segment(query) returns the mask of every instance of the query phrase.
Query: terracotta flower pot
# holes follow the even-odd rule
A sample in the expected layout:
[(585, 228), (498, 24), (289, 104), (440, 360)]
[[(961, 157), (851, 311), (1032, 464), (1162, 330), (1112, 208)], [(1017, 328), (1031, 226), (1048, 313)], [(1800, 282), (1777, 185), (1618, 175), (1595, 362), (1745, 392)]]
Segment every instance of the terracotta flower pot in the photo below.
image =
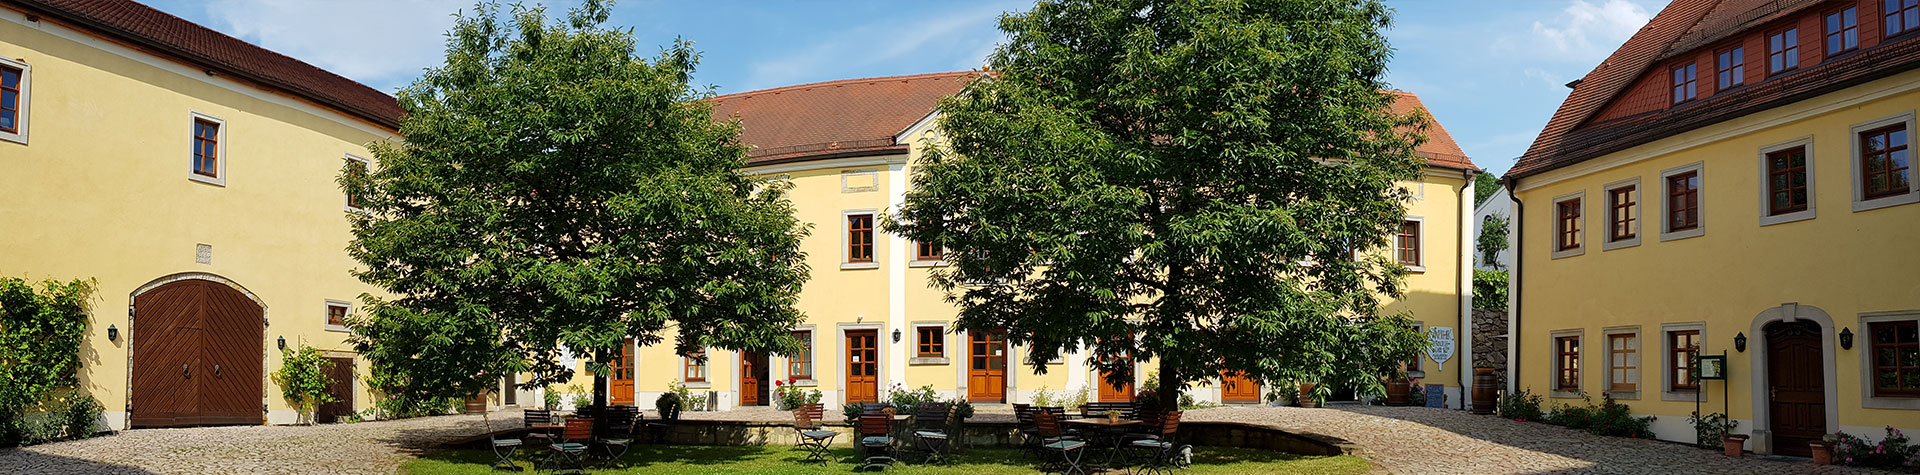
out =
[(1815, 442), (1809, 442), (1809, 446), (1814, 464), (1819, 465), (1831, 465), (1831, 450), (1822, 442)]
[(1299, 400), (1300, 406), (1304, 408), (1317, 408), (1319, 405), (1312, 395), (1317, 385), (1310, 383), (1302, 383), (1298, 385), (1300, 394)]
[(1744, 442), (1748, 439), (1747, 435), (1732, 434), (1723, 437), (1723, 447), (1725, 455), (1732, 457), (1741, 457), (1744, 450)]

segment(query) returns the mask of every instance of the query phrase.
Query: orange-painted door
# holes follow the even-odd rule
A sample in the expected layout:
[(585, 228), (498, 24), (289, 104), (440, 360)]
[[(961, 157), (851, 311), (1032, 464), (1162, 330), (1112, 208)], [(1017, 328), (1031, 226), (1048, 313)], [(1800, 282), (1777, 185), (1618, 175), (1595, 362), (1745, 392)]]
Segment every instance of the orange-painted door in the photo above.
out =
[(970, 401), (1000, 403), (1005, 402), (1007, 355), (1004, 331), (971, 331), (969, 335), (970, 344), (968, 397)]
[(1261, 398), (1260, 387), (1259, 383), (1245, 374), (1237, 371), (1224, 371), (1222, 377), (1222, 402), (1244, 404), (1260, 403)]
[(847, 386), (846, 390), (848, 402), (878, 402), (879, 384), (877, 374), (877, 353), (878, 331), (874, 330), (847, 331)]
[[(1110, 382), (1110, 373), (1103, 370), (1100, 375), (1098, 399), (1099, 402), (1132, 402), (1135, 396), (1133, 383), (1130, 379), (1122, 385), (1116, 385)], [(1132, 358), (1119, 358), (1128, 365), (1132, 365)]]
[(751, 353), (743, 353), (741, 360), (741, 405), (748, 406), (758, 406), (767, 405), (769, 399), (765, 391), (768, 377), (767, 360), (766, 355)]
[(611, 368), (609, 403), (613, 405), (631, 405), (635, 404), (634, 385), (634, 342), (632, 338), (626, 338), (623, 343), (620, 355)]

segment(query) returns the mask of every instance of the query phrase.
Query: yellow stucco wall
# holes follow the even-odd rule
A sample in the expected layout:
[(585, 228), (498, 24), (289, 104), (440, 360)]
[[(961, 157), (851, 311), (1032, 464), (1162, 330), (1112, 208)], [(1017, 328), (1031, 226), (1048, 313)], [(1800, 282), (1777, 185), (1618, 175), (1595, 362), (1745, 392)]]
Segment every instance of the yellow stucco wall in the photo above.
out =
[[(1880, 427), (1920, 428), (1920, 401), (1907, 401), (1908, 409), (1863, 409), (1862, 367), (1869, 338), (1863, 321), (1886, 312), (1907, 312), (1903, 319), (1920, 318), (1920, 259), (1912, 238), (1920, 228), (1920, 205), (1910, 204), (1854, 212), (1854, 126), (1912, 113), (1920, 102), (1920, 72), (1909, 72), (1721, 123), (1520, 181), (1518, 197), (1524, 203), (1519, 290), (1521, 297), (1517, 387), (1545, 394), (1552, 381), (1551, 335), (1556, 330), (1583, 330), (1587, 364), (1580, 385), (1591, 390), (1607, 383), (1601, 343), (1607, 327), (1639, 327), (1642, 352), (1638, 399), (1624, 400), (1638, 414), (1660, 416), (1653, 426), (1661, 439), (1693, 441), (1693, 431), (1684, 421), (1696, 406), (1689, 396), (1663, 401), (1662, 324), (1703, 323), (1703, 354), (1727, 353), (1731, 379), (1725, 384), (1707, 381), (1705, 410), (1718, 413), (1730, 401), (1732, 417), (1741, 421), (1739, 432), (1756, 434), (1748, 448), (1769, 451), (1765, 427), (1755, 421), (1756, 377), (1767, 369), (1754, 363), (1767, 345), (1759, 328), (1787, 302), (1800, 305), (1796, 318), (1827, 319), (1821, 335), (1834, 363), (1824, 368), (1832, 377), (1833, 398), (1826, 403), (1839, 416), (1828, 427), (1879, 438)], [(1761, 226), (1762, 147), (1809, 138), (1813, 219)], [(1701, 214), (1703, 236), (1661, 240), (1661, 172), (1693, 163), (1702, 163)], [(1641, 245), (1602, 251), (1605, 185), (1634, 177), (1642, 180)], [(1553, 259), (1555, 197), (1584, 191), (1588, 248), (1583, 255)], [(1846, 328), (1856, 336), (1853, 349), (1838, 349), (1836, 334)], [(1733, 348), (1736, 334), (1748, 338), (1745, 352)]]
[[(1462, 247), (1462, 227), (1471, 228), (1462, 218), (1471, 216), (1470, 181), (1458, 170), (1430, 169), (1420, 184), (1407, 184), (1408, 188), (1416, 191), (1415, 199), (1406, 206), (1408, 219), (1422, 222), (1421, 244), (1424, 268), (1416, 268), (1405, 277), (1404, 297), (1383, 302), (1381, 314), (1404, 313), (1420, 323), (1423, 330), (1435, 327), (1451, 327), (1455, 333), (1455, 350), (1451, 358), (1442, 363), (1425, 354), (1420, 356), (1423, 377), (1418, 378), (1421, 385), (1441, 384), (1447, 387), (1448, 405), (1456, 407), (1462, 402), (1460, 368), (1471, 364), (1467, 357), (1468, 322), (1462, 321), (1463, 291), (1471, 290), (1471, 274), (1463, 274), (1464, 267), (1470, 264), (1470, 258), (1462, 253), (1471, 249), (1471, 239)], [(1463, 198), (1468, 208), (1462, 208)], [(1393, 249), (1381, 249), (1382, 254)]]
[[(350, 239), (342, 194), (334, 181), (347, 154), (371, 158), (363, 144), (390, 138), (391, 132), (313, 105), (111, 43), (47, 21), (27, 22), (16, 12), (0, 8), (0, 57), (15, 58), (32, 66), (28, 144), (0, 141), (0, 160), (9, 170), (5, 203), (0, 212), (0, 273), (36, 279), (98, 278), (92, 321), (82, 355), (81, 385), (107, 407), (109, 424), (120, 429), (126, 424), (129, 339), (140, 336), (127, 315), (133, 291), (145, 284), (176, 273), (210, 273), (239, 284), (265, 304), (267, 325), (260, 343), (268, 375), (280, 366), (276, 338), (331, 351), (350, 352), (343, 333), (324, 329), (326, 300), (357, 302), (358, 295), (373, 290), (347, 273), (356, 265), (343, 250)], [(195, 112), (225, 120), (226, 185), (218, 186), (189, 180), (192, 117)], [(271, 422), (290, 422), (293, 414), (274, 384), (263, 381)], [(196, 244), (212, 245), (211, 264), (196, 264)], [(356, 383), (355, 408), (364, 409), (370, 399), (363, 384)], [(118, 342), (105, 337), (110, 325), (122, 332)]]

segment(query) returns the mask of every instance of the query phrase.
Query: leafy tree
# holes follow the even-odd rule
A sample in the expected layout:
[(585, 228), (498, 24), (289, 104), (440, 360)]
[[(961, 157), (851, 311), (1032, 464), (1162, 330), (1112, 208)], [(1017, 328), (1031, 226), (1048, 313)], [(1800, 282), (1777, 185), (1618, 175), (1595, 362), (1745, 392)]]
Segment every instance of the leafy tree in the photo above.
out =
[(32, 443), (35, 439), (22, 416), (32, 407), (42, 403), (58, 391), (75, 387), (78, 383), (77, 372), (81, 366), (80, 349), (88, 327), (90, 301), (98, 284), (91, 279), (64, 282), (48, 280), (35, 284), (16, 277), (0, 277), (0, 447)]
[(1498, 257), (1501, 252), (1508, 249), (1509, 219), (1503, 214), (1494, 213), (1484, 217), (1479, 236), (1476, 239), (1476, 250), (1481, 264), (1496, 270), (1504, 270), (1505, 266)]
[[(562, 20), (550, 22), (542, 8), (514, 7), (510, 19), (500, 21), (497, 4), (486, 3), (459, 17), (448, 37), (445, 63), (400, 92), (403, 142), (372, 144), (378, 167), (365, 172), (343, 170), (341, 187), (358, 196), (367, 212), (353, 214), (350, 254), (366, 267), (355, 274), (393, 296), (363, 295), (369, 313), (357, 317), (355, 344), (381, 376), (383, 394), (423, 400), (476, 395), (491, 388), (501, 373), (531, 371), (523, 386), (536, 387), (572, 377), (573, 369), (560, 364), (563, 349), (590, 361), (598, 383), (627, 336), (642, 346), (659, 344), (670, 331), (682, 356), (707, 347), (790, 354), (800, 347), (788, 330), (804, 318), (793, 306), (807, 272), (798, 244), (806, 230), (794, 218), (785, 185), (741, 174), (748, 148), (738, 140), (738, 123), (714, 123), (705, 91), (687, 85), (698, 58), (688, 42), (676, 42), (651, 61), (637, 56), (631, 32), (601, 28), (610, 11), (603, 1), (589, 0)], [(605, 405), (605, 384), (596, 384), (594, 403)]]
[(1034, 370), (1063, 350), (1087, 350), (1089, 363), (1112, 373), (1113, 382), (1133, 380), (1125, 356), (1158, 359), (1163, 406), (1173, 407), (1185, 385), (1235, 370), (1272, 380), (1313, 382), (1381, 392), (1379, 378), (1424, 345), (1405, 315), (1380, 315), (1379, 298), (1398, 295), (1404, 269), (1378, 253), (1354, 252), (1382, 247), (1402, 222), (1408, 193), (1395, 183), (1416, 178), (1424, 162), (1413, 154), (1428, 124), (1425, 114), (1395, 115), (1382, 78), (1390, 50), (1379, 30), (1389, 24), (1389, 11), (1377, 1), (1042, 0), (1029, 12), (1002, 16), (1000, 26), (1011, 38), (990, 56), (992, 74), (939, 105), (946, 146), (932, 148), (918, 166), (904, 204), (886, 223), (887, 231), (948, 246), (950, 266), (934, 272), (933, 282), (961, 307), (957, 326), (976, 330), (1006, 328), (1011, 341), (1028, 345)]
[(300, 418), (311, 424), (315, 421), (315, 411), (320, 405), (337, 401), (326, 389), (334, 380), (326, 373), (334, 364), (324, 357), (319, 350), (305, 345), (300, 345), (297, 349), (283, 350), (283, 362), (281, 367), (272, 374), (274, 381), (281, 386), (284, 398), (293, 404), (297, 410)]
[(1488, 198), (1498, 191), (1501, 186), (1497, 178), (1494, 174), (1482, 172), (1475, 175), (1475, 199), (1476, 207), (1484, 204)]

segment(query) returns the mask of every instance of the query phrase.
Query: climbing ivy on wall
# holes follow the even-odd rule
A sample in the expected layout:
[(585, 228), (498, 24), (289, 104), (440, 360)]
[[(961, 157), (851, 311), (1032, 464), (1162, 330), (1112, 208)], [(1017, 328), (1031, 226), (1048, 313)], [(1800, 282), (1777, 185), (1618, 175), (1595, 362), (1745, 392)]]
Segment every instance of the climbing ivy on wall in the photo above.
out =
[(281, 368), (272, 373), (273, 379), (281, 386), (284, 398), (298, 410), (301, 421), (311, 424), (314, 420), (314, 412), (319, 405), (337, 401), (326, 389), (333, 381), (327, 374), (333, 363), (325, 359), (317, 349), (301, 344), (297, 349), (283, 350), (283, 360)]
[(53, 280), (31, 283), (22, 278), (0, 277), (0, 447), (20, 443), (17, 428), (24, 414), (59, 390), (75, 387), (80, 363), (80, 347), (87, 328), (89, 313), (88, 304), (97, 283), (91, 279), (62, 282)]

